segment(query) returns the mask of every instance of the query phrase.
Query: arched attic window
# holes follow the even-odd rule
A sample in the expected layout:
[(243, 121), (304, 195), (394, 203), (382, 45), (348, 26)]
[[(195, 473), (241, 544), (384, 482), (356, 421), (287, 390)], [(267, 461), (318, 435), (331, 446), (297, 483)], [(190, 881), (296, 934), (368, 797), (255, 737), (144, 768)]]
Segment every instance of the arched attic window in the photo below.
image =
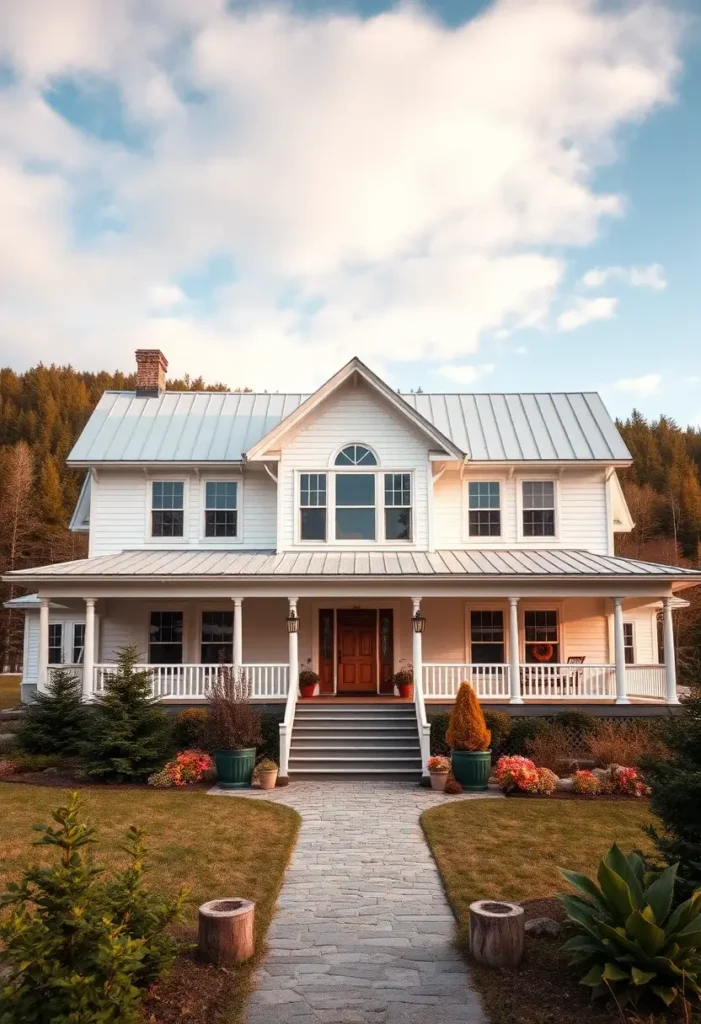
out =
[(345, 447), (340, 451), (335, 460), (335, 466), (374, 466), (378, 465), (377, 458), (368, 447), (358, 444), (352, 444)]

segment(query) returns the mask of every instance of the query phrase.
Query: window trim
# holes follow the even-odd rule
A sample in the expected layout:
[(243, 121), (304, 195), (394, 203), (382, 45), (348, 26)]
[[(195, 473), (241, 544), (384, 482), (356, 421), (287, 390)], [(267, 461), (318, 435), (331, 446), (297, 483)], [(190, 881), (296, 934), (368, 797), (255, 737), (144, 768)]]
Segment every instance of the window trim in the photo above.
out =
[[(527, 546), (538, 546), (547, 547), (554, 544), (559, 544), (561, 539), (560, 518), (560, 508), (559, 477), (550, 473), (537, 473), (533, 474), (521, 475), (515, 478), (516, 492), (517, 536), (518, 541)], [(550, 536), (528, 536), (524, 534), (523, 511), (523, 484), (530, 482), (548, 482), (553, 484), (554, 518), (554, 534)]]
[[(147, 543), (162, 546), (178, 547), (190, 544), (189, 529), (189, 508), (190, 504), (189, 481), (188, 476), (159, 474), (148, 477), (146, 491), (146, 533)], [(153, 535), (153, 483), (183, 483), (183, 532), (181, 536), (170, 536), (162, 537)]]
[[(199, 523), (200, 540), (203, 545), (215, 547), (228, 547), (233, 544), (239, 544), (243, 542), (243, 507), (244, 497), (243, 474), (211, 474), (203, 475), (200, 480)], [(207, 483), (237, 483), (237, 500), (236, 504), (237, 520), (236, 534), (228, 537), (215, 537), (206, 535), (206, 487)]]
[[(469, 540), (483, 544), (487, 542), (504, 539), (504, 483), (503, 479), (496, 477), (494, 478), (479, 478), (466, 481), (466, 529)], [(499, 503), (496, 509), (473, 509), (470, 504), (470, 484), (496, 484), (499, 490)], [(499, 532), (495, 534), (473, 534), (470, 529), (470, 515), (471, 511), (497, 511), (499, 515)]]
[[(319, 468), (315, 465), (294, 470), (294, 521), (293, 544), (300, 547), (322, 547), (326, 550), (333, 549), (343, 550), (363, 548), (375, 549), (406, 550), (416, 547), (417, 517), (416, 467), (398, 467), (381, 465), (371, 467), (357, 466)], [(375, 540), (336, 540), (335, 535), (336, 493), (336, 473), (349, 474), (358, 473), (375, 476)], [(409, 475), (412, 500), (412, 540), (386, 540), (384, 518), (384, 478), (386, 474), (396, 474)], [(301, 478), (303, 474), (326, 474), (327, 517), (326, 540), (304, 540), (301, 536)]]

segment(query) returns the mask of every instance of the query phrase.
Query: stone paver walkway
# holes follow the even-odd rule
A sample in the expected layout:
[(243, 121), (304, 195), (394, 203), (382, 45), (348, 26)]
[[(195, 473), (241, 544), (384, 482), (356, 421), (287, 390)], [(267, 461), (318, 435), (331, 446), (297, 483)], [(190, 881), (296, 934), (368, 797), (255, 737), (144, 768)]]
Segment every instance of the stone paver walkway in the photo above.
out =
[(486, 1018), (460, 955), (452, 946), (456, 922), (447, 903), (439, 875), (418, 821), (422, 811), (448, 799), (475, 799), (469, 796), (449, 798), (405, 783), (301, 782), (267, 793), (250, 791), (248, 797), (270, 799), (296, 808), (304, 821), (279, 900), (279, 909), (268, 934), (268, 951), (257, 977), (257, 988), (249, 1003), (245, 1024), (485, 1024)]

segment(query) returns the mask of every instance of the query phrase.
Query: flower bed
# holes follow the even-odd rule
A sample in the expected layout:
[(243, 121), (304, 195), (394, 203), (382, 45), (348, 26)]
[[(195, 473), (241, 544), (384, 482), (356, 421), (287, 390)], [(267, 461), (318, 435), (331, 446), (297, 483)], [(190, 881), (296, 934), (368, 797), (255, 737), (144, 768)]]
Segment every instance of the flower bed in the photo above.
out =
[(211, 757), (205, 752), (198, 750), (187, 750), (179, 753), (159, 771), (151, 775), (148, 779), (148, 784), (157, 788), (181, 787), (202, 781), (206, 778), (214, 775), (214, 764)]
[(628, 798), (639, 798), (649, 796), (649, 791), (634, 768), (611, 765), (606, 769), (584, 770), (575, 771), (571, 778), (559, 779), (556, 774), (547, 768), (537, 766), (531, 759), (518, 755), (501, 757), (495, 766), (494, 779), (505, 794), (516, 795), (560, 796), (571, 795), (583, 797), (614, 796)]

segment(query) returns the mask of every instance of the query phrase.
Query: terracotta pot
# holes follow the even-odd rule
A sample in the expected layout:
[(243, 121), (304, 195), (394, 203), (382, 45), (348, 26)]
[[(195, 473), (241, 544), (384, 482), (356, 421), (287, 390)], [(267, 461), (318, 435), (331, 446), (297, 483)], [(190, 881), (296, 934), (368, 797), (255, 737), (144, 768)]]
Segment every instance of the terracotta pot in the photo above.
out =
[(413, 683), (399, 683), (398, 686), (399, 693), (399, 697), (403, 699), (413, 699)]
[(445, 788), (449, 776), (449, 772), (434, 772), (430, 774), (431, 789), (436, 791), (443, 792)]
[(300, 684), (300, 693), (303, 698), (309, 698), (313, 697), (316, 687), (316, 683), (312, 684)]
[(258, 777), (260, 788), (264, 790), (270, 790), (275, 788), (278, 774), (278, 769), (263, 771), (258, 771)]

